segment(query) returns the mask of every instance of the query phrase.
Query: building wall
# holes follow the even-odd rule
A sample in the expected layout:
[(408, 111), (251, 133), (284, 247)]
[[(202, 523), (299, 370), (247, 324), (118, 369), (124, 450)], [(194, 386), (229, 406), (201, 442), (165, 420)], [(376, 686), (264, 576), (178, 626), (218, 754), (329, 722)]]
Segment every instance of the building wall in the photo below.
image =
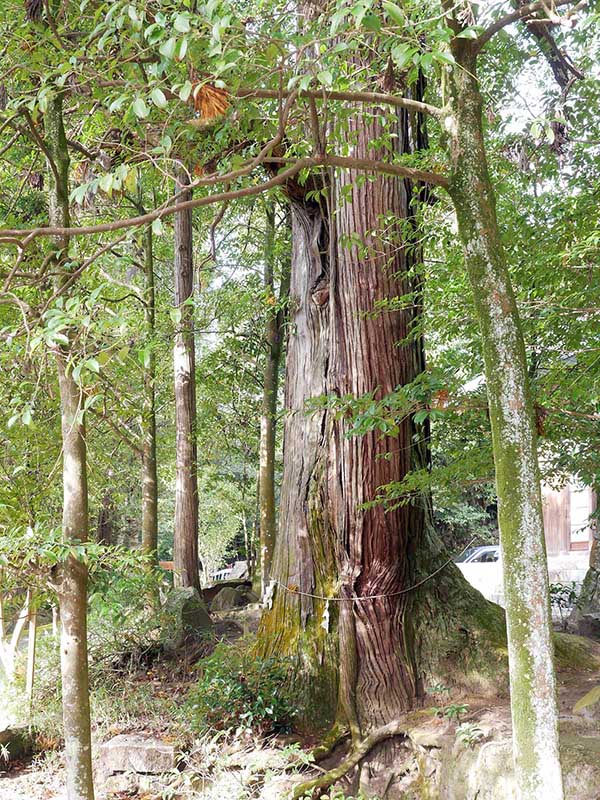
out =
[(578, 551), (588, 552), (590, 548), (592, 533), (588, 518), (595, 508), (595, 496), (590, 487), (570, 483), (557, 492), (546, 485), (542, 486), (544, 521), (547, 551), (549, 556), (563, 556)]

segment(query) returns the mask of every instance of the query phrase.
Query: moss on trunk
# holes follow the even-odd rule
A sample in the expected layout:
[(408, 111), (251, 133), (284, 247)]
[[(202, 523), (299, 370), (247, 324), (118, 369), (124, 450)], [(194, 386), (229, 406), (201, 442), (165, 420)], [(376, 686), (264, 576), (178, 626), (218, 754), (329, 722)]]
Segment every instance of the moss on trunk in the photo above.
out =
[(498, 500), (507, 620), (511, 698), (517, 783), (522, 800), (563, 800), (562, 780), (558, 746), (558, 721), (547, 569), (538, 465), (535, 422), (522, 332), (496, 216), (494, 192), (488, 172), (482, 125), (482, 102), (476, 74), (476, 44), (458, 38), (453, 41), (453, 54), (459, 66), (453, 72), (452, 95), (453, 119), (449, 119), (452, 165), (450, 192), (455, 208), (480, 329), (490, 414)]

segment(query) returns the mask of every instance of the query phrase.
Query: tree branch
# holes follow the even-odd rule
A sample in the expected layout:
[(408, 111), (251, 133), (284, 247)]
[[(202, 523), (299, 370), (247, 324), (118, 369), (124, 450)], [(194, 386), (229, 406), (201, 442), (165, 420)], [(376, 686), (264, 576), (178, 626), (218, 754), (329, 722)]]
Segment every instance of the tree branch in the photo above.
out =
[[(548, 0), (540, 0), (524, 5), (501, 18), (487, 28), (478, 38), (476, 42), (477, 50), (481, 50), (486, 43), (498, 32), (509, 25), (519, 20), (525, 20), (538, 11), (548, 11)], [(555, 0), (552, 4), (554, 8), (574, 4), (577, 0)], [(554, 19), (549, 17), (547, 21), (553, 24), (561, 21), (560, 17)]]
[[(528, 31), (536, 40), (539, 48), (549, 65), (557, 82), (563, 91), (565, 98), (570, 87), (575, 79), (583, 79), (584, 75), (573, 63), (568, 56), (557, 44), (551, 31), (551, 27), (546, 20), (539, 21), (534, 19), (524, 21)], [(513, 5), (524, 6), (524, 0), (513, 0)]]
[(128, 445), (133, 452), (139, 457), (141, 457), (143, 453), (141, 445), (134, 441), (131, 432), (120, 423), (115, 422), (107, 413), (99, 412), (95, 409), (91, 407), (87, 409), (92, 415), (98, 419), (106, 422), (113, 431), (124, 443)]
[[(336, 166), (363, 171), (371, 171), (395, 175), (447, 188), (449, 184), (448, 179), (441, 174), (383, 162), (330, 155), (301, 158), (269, 180), (235, 190), (217, 193), (164, 207), (142, 215), (106, 223), (77, 227), (60, 227), (56, 226), (40, 227), (28, 230), (0, 229), (0, 242), (20, 239), (24, 250), (37, 237), (58, 237), (95, 235), (144, 225), (186, 209), (191, 209), (253, 196), (284, 184), (304, 169), (327, 166)], [(214, 183), (231, 181), (231, 174), (215, 177), (210, 181)], [(251, 167), (237, 171), (242, 174), (247, 173), (258, 164), (255, 158)], [(263, 148), (263, 162), (268, 162), (269, 158), (267, 148)]]
[[(338, 100), (352, 102), (359, 102), (377, 105), (388, 105), (430, 115), (439, 119), (445, 114), (441, 108), (429, 104), (395, 95), (383, 93), (356, 91), (336, 91), (332, 90), (314, 91), (307, 90), (297, 92), (300, 99), (306, 98), (317, 101)], [(235, 92), (234, 96), (240, 98), (254, 97), (264, 99), (275, 99), (289, 96), (291, 92), (265, 89), (246, 89), (242, 88)]]

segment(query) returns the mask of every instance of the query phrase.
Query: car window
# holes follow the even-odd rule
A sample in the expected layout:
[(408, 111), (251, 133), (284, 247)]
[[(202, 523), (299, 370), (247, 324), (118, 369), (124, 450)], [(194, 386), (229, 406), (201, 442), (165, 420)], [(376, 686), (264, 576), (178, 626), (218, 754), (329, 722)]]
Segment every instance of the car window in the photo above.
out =
[(496, 562), (498, 559), (498, 555), (496, 551), (487, 551), (489, 552), (484, 553), (482, 557), (482, 562), (491, 563)]
[(477, 549), (473, 547), (469, 547), (462, 553), (457, 557), (455, 563), (459, 563), (466, 562), (472, 560), (471, 557), (476, 550)]

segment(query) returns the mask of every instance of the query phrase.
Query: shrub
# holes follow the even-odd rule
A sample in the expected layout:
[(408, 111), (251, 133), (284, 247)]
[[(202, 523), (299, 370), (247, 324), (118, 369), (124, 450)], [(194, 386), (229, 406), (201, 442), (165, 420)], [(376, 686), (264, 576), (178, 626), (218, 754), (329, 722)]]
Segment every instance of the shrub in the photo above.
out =
[(568, 618), (572, 609), (578, 604), (578, 591), (576, 582), (572, 582), (569, 584), (555, 583), (551, 583), (549, 588), (551, 605), (553, 609), (557, 611), (560, 618), (561, 627), (566, 631), (568, 623)]
[(199, 682), (190, 692), (188, 702), (196, 729), (211, 728), (221, 730), (240, 728), (252, 730), (263, 735), (290, 730), (297, 711), (291, 698), (290, 683), (290, 663), (282, 659), (260, 659), (254, 656), (246, 644), (242, 642), (231, 645), (220, 644), (210, 656), (201, 662), (201, 674)]

